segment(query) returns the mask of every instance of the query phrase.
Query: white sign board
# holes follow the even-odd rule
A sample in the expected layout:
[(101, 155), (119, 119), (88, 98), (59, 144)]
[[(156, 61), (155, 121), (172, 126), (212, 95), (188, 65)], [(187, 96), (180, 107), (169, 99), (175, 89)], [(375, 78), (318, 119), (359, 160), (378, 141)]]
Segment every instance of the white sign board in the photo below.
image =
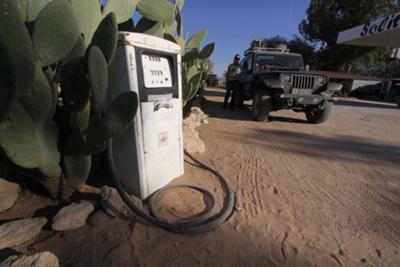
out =
[(395, 48), (400, 47), (400, 13), (396, 13), (388, 16), (379, 18), (375, 20), (342, 32), (339, 35), (337, 43), (340, 44), (353, 45), (364, 46), (387, 47), (391, 47)]

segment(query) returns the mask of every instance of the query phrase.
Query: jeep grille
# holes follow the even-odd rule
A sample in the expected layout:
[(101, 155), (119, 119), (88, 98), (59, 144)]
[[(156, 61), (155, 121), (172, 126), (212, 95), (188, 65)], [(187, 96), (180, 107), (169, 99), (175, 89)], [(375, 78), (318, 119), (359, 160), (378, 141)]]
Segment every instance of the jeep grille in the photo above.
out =
[(314, 88), (315, 82), (315, 77), (311, 76), (297, 75), (293, 75), (292, 78), (292, 94), (309, 95), (311, 95)]

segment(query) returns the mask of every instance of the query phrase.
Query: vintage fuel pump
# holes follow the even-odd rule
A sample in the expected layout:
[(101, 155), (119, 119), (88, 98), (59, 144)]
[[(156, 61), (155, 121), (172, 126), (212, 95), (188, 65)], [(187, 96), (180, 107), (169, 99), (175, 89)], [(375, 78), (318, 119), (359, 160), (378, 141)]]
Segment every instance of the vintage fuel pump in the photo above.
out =
[(180, 55), (180, 46), (166, 40), (143, 34), (125, 32), (120, 34), (119, 43), (114, 59), (110, 67), (109, 85), (112, 93), (111, 99), (125, 90), (131, 90), (137, 92), (139, 99), (138, 111), (133, 123), (123, 135), (113, 141), (113, 156), (117, 173), (128, 192), (144, 199), (167, 184), (173, 179), (183, 174), (182, 114)]
[[(109, 139), (107, 153), (110, 172), (119, 193), (126, 204), (141, 218), (155, 225), (177, 233), (202, 233), (210, 230), (227, 219), (233, 211), (234, 205), (234, 194), (227, 180), (215, 170), (205, 165), (186, 153), (193, 162), (217, 176), (225, 192), (224, 207), (218, 212), (215, 195), (211, 192), (193, 185), (187, 185), (165, 186), (173, 179), (184, 174), (184, 150), (182, 136), (182, 94), (181, 71), (181, 46), (161, 38), (138, 33), (120, 32), (117, 50), (109, 71), (110, 101), (123, 91), (134, 91), (138, 94), (139, 102), (137, 114), (133, 122), (124, 134), (116, 139)], [(209, 210), (192, 219), (187, 219), (173, 223), (168, 222), (156, 213), (153, 206), (159, 194), (177, 187), (187, 187), (199, 191), (207, 196), (211, 202)], [(150, 215), (135, 206), (131, 198), (130, 193), (143, 200), (148, 200)]]

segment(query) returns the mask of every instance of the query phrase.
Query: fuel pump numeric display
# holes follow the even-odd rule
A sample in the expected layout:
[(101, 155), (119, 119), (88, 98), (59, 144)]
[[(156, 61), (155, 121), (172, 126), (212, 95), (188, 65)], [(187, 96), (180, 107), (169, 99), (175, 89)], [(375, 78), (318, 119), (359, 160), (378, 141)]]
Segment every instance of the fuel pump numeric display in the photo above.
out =
[(144, 83), (146, 88), (157, 88), (172, 87), (172, 77), (171, 73), (170, 64), (168, 58), (157, 55), (146, 54), (142, 54), (142, 60), (144, 79)]

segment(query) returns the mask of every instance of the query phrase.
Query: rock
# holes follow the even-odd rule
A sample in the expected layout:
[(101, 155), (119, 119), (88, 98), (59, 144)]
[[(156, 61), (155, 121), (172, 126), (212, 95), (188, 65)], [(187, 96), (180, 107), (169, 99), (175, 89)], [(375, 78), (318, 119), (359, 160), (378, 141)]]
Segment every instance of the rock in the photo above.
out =
[(0, 225), (0, 249), (9, 248), (22, 244), (30, 240), (36, 236), (40, 233), (43, 226), (47, 223), (47, 219), (43, 217), (37, 217), (39, 218), (26, 219), (22, 219), (14, 221)]
[(104, 225), (111, 221), (112, 221), (113, 218), (106, 214), (103, 210), (99, 210), (91, 215), (88, 220), (88, 224), (92, 225), (93, 226), (99, 226)]
[[(101, 190), (101, 204), (105, 212), (109, 215), (113, 217), (125, 218), (132, 217), (134, 214), (124, 202), (120, 196), (117, 190), (114, 188), (106, 186), (103, 186)], [(136, 205), (140, 208), (144, 207), (143, 206), (141, 202), (142, 201), (137, 198), (133, 197), (131, 197), (131, 199), (134, 203)]]
[(84, 226), (89, 215), (94, 211), (95, 207), (91, 202), (87, 201), (82, 201), (79, 203), (73, 203), (61, 209), (55, 216), (52, 221), (52, 229), (56, 231), (63, 231), (75, 229)]
[(15, 255), (8, 258), (0, 264), (0, 267), (58, 267), (59, 265), (59, 261), (57, 257), (53, 254), (49, 252), (43, 252), (31, 256), (19, 255)]
[(18, 198), (21, 191), (21, 189), (19, 185), (15, 183), (8, 182), (7, 180), (1, 179), (0, 180), (0, 213), (9, 209), (14, 205)]
[(189, 128), (184, 128), (183, 131), (184, 148), (191, 154), (198, 153), (204, 153), (206, 149), (205, 147), (205, 143), (201, 140), (199, 134), (196, 130), (197, 129)]
[(208, 116), (204, 114), (204, 113), (200, 108), (196, 106), (191, 108), (191, 112), (189, 116), (183, 120), (183, 136), (184, 146), (186, 150), (190, 153), (205, 153), (205, 144), (200, 138), (197, 128), (201, 126), (201, 124), (208, 124)]

